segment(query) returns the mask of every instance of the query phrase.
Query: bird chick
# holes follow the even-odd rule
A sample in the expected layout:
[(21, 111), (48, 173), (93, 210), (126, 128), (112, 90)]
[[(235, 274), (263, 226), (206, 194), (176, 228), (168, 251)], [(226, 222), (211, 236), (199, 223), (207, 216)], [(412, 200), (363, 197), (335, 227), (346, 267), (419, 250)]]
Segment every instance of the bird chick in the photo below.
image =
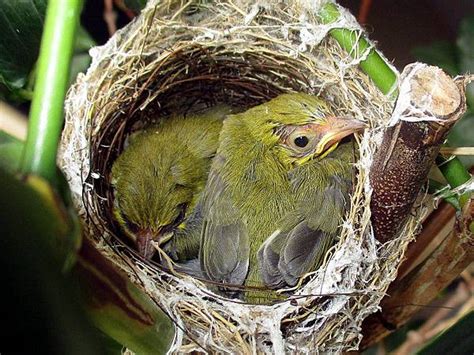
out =
[[(295, 285), (302, 276), (319, 267), (327, 250), (334, 242), (348, 204), (348, 197), (351, 187), (354, 152), (352, 142), (342, 143), (342, 139), (364, 128), (364, 124), (356, 119), (337, 117), (326, 103), (320, 98), (301, 93), (283, 94), (270, 101), (239, 114), (228, 116), (221, 132), (217, 154), (214, 159), (203, 195), (202, 212), (203, 224), (200, 254), (200, 263), (206, 277), (218, 283), (259, 287), (263, 286), (273, 289)], [(255, 290), (245, 291), (244, 300), (254, 303), (268, 303), (271, 292)]]
[(112, 182), (114, 189), (114, 214), (122, 230), (135, 244), (139, 253), (146, 259), (152, 258), (155, 253), (155, 249), (151, 242), (154, 241), (162, 245), (167, 242), (167, 249), (176, 260), (186, 260), (197, 256), (199, 247), (199, 228), (189, 227), (200, 223), (197, 202), (206, 181), (212, 159), (216, 151), (223, 119), (230, 111), (229, 107), (220, 106), (199, 114), (192, 114), (185, 116), (171, 116), (131, 137), (129, 145), (115, 161), (112, 168)]

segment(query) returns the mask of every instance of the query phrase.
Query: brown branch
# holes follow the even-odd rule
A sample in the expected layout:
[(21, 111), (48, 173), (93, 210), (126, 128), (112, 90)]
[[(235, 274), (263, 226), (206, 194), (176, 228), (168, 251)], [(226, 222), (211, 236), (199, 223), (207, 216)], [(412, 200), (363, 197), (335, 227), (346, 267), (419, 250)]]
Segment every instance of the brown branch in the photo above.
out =
[(136, 17), (135, 13), (127, 7), (127, 6), (124, 2), (124, 0), (115, 0), (115, 5), (123, 12), (124, 12), (127, 17), (131, 20)]
[(372, 0), (362, 0), (361, 4), (360, 5), (359, 11), (357, 19), (359, 23), (364, 24), (366, 24), (368, 19), (368, 15), (369, 15), (372, 3)]
[(440, 153), (446, 155), (458, 155), (474, 156), (474, 147), (443, 147), (440, 149)]
[(4, 102), (0, 101), (0, 130), (4, 131), (10, 135), (20, 140), (25, 140), (27, 132), (27, 117), (22, 114), (9, 105)]
[(401, 264), (398, 270), (397, 279), (401, 279), (409, 272), (415, 268), (421, 261), (422, 256), (433, 251), (428, 247), (440, 239), (444, 239), (449, 232), (446, 231), (446, 227), (452, 229), (452, 223), (454, 223), (455, 212), (456, 212), (455, 208), (446, 202), (441, 202), (437, 209), (432, 212), (423, 223), (422, 229), (421, 233), (417, 236), (416, 240), (410, 243), (405, 254), (405, 259)]
[(462, 214), (456, 222), (454, 230), (437, 248), (430, 257), (401, 280), (395, 282), (389, 287), (388, 294), (381, 302), (382, 310), (365, 319), (362, 327), (363, 339), (361, 345), (362, 350), (377, 342), (406, 323), (411, 317), (425, 305), (429, 304), (439, 293), (443, 289), (451, 283), (474, 259), (474, 237), (469, 228), (470, 224), (474, 222), (474, 202), (471, 198), (464, 208)]
[(111, 37), (117, 30), (117, 24), (116, 26), (117, 15), (113, 8), (113, 0), (104, 0), (104, 10), (103, 17), (105, 22), (106, 22), (109, 34)]
[[(443, 303), (441, 308), (440, 308), (430, 316), (422, 326), (415, 331), (410, 331), (407, 335), (405, 342), (394, 351), (394, 355), (401, 355), (413, 353), (420, 347), (442, 331), (448, 328), (465, 315), (467, 310), (463, 305), (468, 305), (472, 306), (474, 299), (472, 295), (473, 287), (474, 286), (472, 282), (470, 284), (462, 282), (457, 287), (453, 294), (448, 297)], [(456, 313), (452, 314), (454, 309), (459, 309)]]
[[(397, 237), (405, 222), (422, 187), (425, 183), (430, 169), (449, 130), (465, 111), (465, 81), (455, 81), (438, 68), (420, 64), (415, 64), (407, 67), (401, 75), (400, 94), (392, 118), (393, 124), (385, 131), (381, 145), (375, 155), (370, 177), (373, 192), (371, 206), (373, 226), (376, 238), (383, 243)], [(473, 237), (469, 227), (473, 219), (473, 204), (471, 199), (466, 205), (461, 216), (456, 222), (456, 230), (449, 234), (425, 261), (415, 267), (418, 258), (429, 243), (429, 238), (435, 231), (427, 229), (420, 239), (420, 244), (412, 247), (401, 273), (407, 275), (393, 282), (381, 304), (382, 310), (365, 319), (362, 329), (364, 337), (361, 344), (361, 349), (367, 348), (407, 322), (415, 312), (432, 300), (470, 264), (474, 257), (473, 244)], [(447, 211), (439, 211), (438, 218), (442, 215), (444, 222), (450, 217)]]
[(391, 120), (396, 123), (385, 131), (382, 142), (374, 157), (374, 162), (371, 168), (370, 179), (373, 190), (371, 205), (372, 223), (376, 237), (380, 242), (385, 242), (395, 238), (405, 222), (421, 189), (425, 183), (430, 169), (449, 130), (465, 111), (466, 107), (464, 92), (464, 84), (458, 86), (455, 81), (438, 68), (420, 64), (408, 65), (402, 74), (399, 98)]

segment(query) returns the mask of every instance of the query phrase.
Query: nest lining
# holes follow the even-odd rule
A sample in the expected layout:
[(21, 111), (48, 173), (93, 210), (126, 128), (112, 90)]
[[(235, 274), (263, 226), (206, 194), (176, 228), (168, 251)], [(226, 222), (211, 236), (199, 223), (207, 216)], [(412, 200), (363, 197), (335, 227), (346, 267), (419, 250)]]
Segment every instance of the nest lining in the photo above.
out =
[[(358, 28), (353, 17), (346, 12), (339, 22), (330, 26), (318, 24), (316, 17), (320, 2), (297, 1), (271, 6), (263, 2), (251, 6), (246, 2), (217, 1), (207, 6), (205, 2), (151, 1), (135, 21), (118, 33), (104, 46), (93, 50), (93, 63), (87, 74), (80, 77), (69, 93), (66, 105), (66, 125), (63, 135), (59, 163), (68, 179), (78, 208), (85, 224), (86, 236), (95, 242), (98, 249), (124, 271), (162, 307), (178, 325), (171, 352), (207, 351), (228, 353), (340, 351), (356, 349), (361, 337), (360, 326), (363, 319), (375, 311), (389, 284), (396, 275), (396, 269), (425, 209), (421, 205), (397, 239), (382, 245), (374, 239), (370, 224), (370, 188), (368, 173), (377, 143), (392, 110), (393, 102), (383, 95), (356, 66), (369, 51), (352, 60), (327, 34), (332, 27)], [(357, 174), (350, 209), (343, 224), (339, 242), (331, 250), (322, 266), (305, 285), (296, 290), (292, 299), (271, 306), (247, 305), (215, 295), (201, 282), (189, 276), (167, 273), (151, 262), (144, 262), (116, 236), (118, 231), (111, 214), (113, 200), (109, 174), (112, 163), (121, 151), (128, 133), (172, 113), (181, 113), (221, 103), (246, 109), (288, 91), (304, 91), (325, 98), (338, 114), (354, 116), (367, 122), (370, 127), (360, 140), (360, 159), (356, 166)]]

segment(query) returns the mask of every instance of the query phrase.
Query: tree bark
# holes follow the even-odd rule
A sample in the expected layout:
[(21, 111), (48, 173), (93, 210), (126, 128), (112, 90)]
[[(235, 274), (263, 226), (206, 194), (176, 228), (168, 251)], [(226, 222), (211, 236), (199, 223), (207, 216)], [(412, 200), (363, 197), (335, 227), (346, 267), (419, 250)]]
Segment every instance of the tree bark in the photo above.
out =
[[(466, 110), (465, 93), (466, 80), (462, 79), (454, 80), (438, 68), (416, 63), (404, 69), (401, 78), (400, 93), (389, 127), (384, 134), (382, 142), (374, 158), (374, 163), (371, 169), (370, 178), (373, 190), (371, 206), (373, 227), (376, 238), (383, 243), (398, 237), (405, 222), (421, 189), (427, 180), (428, 173), (450, 129)], [(402, 278), (397, 280), (390, 286), (386, 296), (381, 303), (381, 310), (365, 319), (362, 328), (363, 338), (360, 349), (364, 349), (377, 342), (404, 324), (424, 305), (428, 304), (474, 260), (474, 240), (470, 227), (473, 222), (474, 206), (471, 198), (464, 207), (462, 215), (458, 216), (454, 230), (433, 252), (428, 258)]]
[(382, 142), (374, 157), (374, 162), (371, 168), (370, 179), (373, 190), (371, 206), (372, 222), (376, 238), (381, 242), (385, 242), (395, 238), (404, 224), (419, 193), (426, 181), (430, 168), (433, 164), (441, 146), (454, 123), (462, 116), (466, 108), (464, 92), (465, 88), (464, 83), (457, 83), (439, 68), (416, 63), (407, 67), (402, 74), (399, 97), (389, 127), (384, 134)]

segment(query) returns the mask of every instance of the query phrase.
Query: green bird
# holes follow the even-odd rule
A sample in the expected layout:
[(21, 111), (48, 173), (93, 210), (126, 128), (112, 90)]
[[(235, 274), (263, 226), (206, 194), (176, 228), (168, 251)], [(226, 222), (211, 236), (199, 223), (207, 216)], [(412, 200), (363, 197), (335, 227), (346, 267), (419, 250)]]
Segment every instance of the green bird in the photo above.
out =
[(114, 189), (114, 214), (122, 230), (135, 244), (139, 253), (146, 259), (152, 258), (155, 253), (155, 249), (151, 242), (155, 241), (171, 254), (172, 258), (180, 261), (196, 258), (198, 254), (200, 235), (199, 231), (200, 217), (198, 202), (200, 194), (205, 185), (212, 159), (217, 150), (219, 133), (222, 127), (223, 118), (231, 111), (228, 107), (220, 106), (199, 114), (193, 114), (186, 116), (173, 116), (163, 119), (159, 124), (151, 126), (130, 137), (130, 144), (116, 160), (112, 168), (112, 182)]
[[(362, 130), (366, 125), (355, 119), (337, 117), (328, 105), (319, 98), (301, 93), (283, 94), (268, 102), (238, 114), (228, 116), (221, 132), (217, 154), (213, 161), (206, 187), (203, 193), (202, 212), (203, 223), (201, 239), (200, 258), (201, 267), (206, 277), (221, 284), (253, 286), (275, 289), (296, 284), (303, 275), (318, 268), (322, 261), (328, 248), (333, 244), (347, 208), (352, 178), (352, 164), (357, 155), (352, 141), (342, 142), (343, 138)], [(245, 292), (245, 300), (252, 303), (267, 303), (271, 293), (250, 287)]]

